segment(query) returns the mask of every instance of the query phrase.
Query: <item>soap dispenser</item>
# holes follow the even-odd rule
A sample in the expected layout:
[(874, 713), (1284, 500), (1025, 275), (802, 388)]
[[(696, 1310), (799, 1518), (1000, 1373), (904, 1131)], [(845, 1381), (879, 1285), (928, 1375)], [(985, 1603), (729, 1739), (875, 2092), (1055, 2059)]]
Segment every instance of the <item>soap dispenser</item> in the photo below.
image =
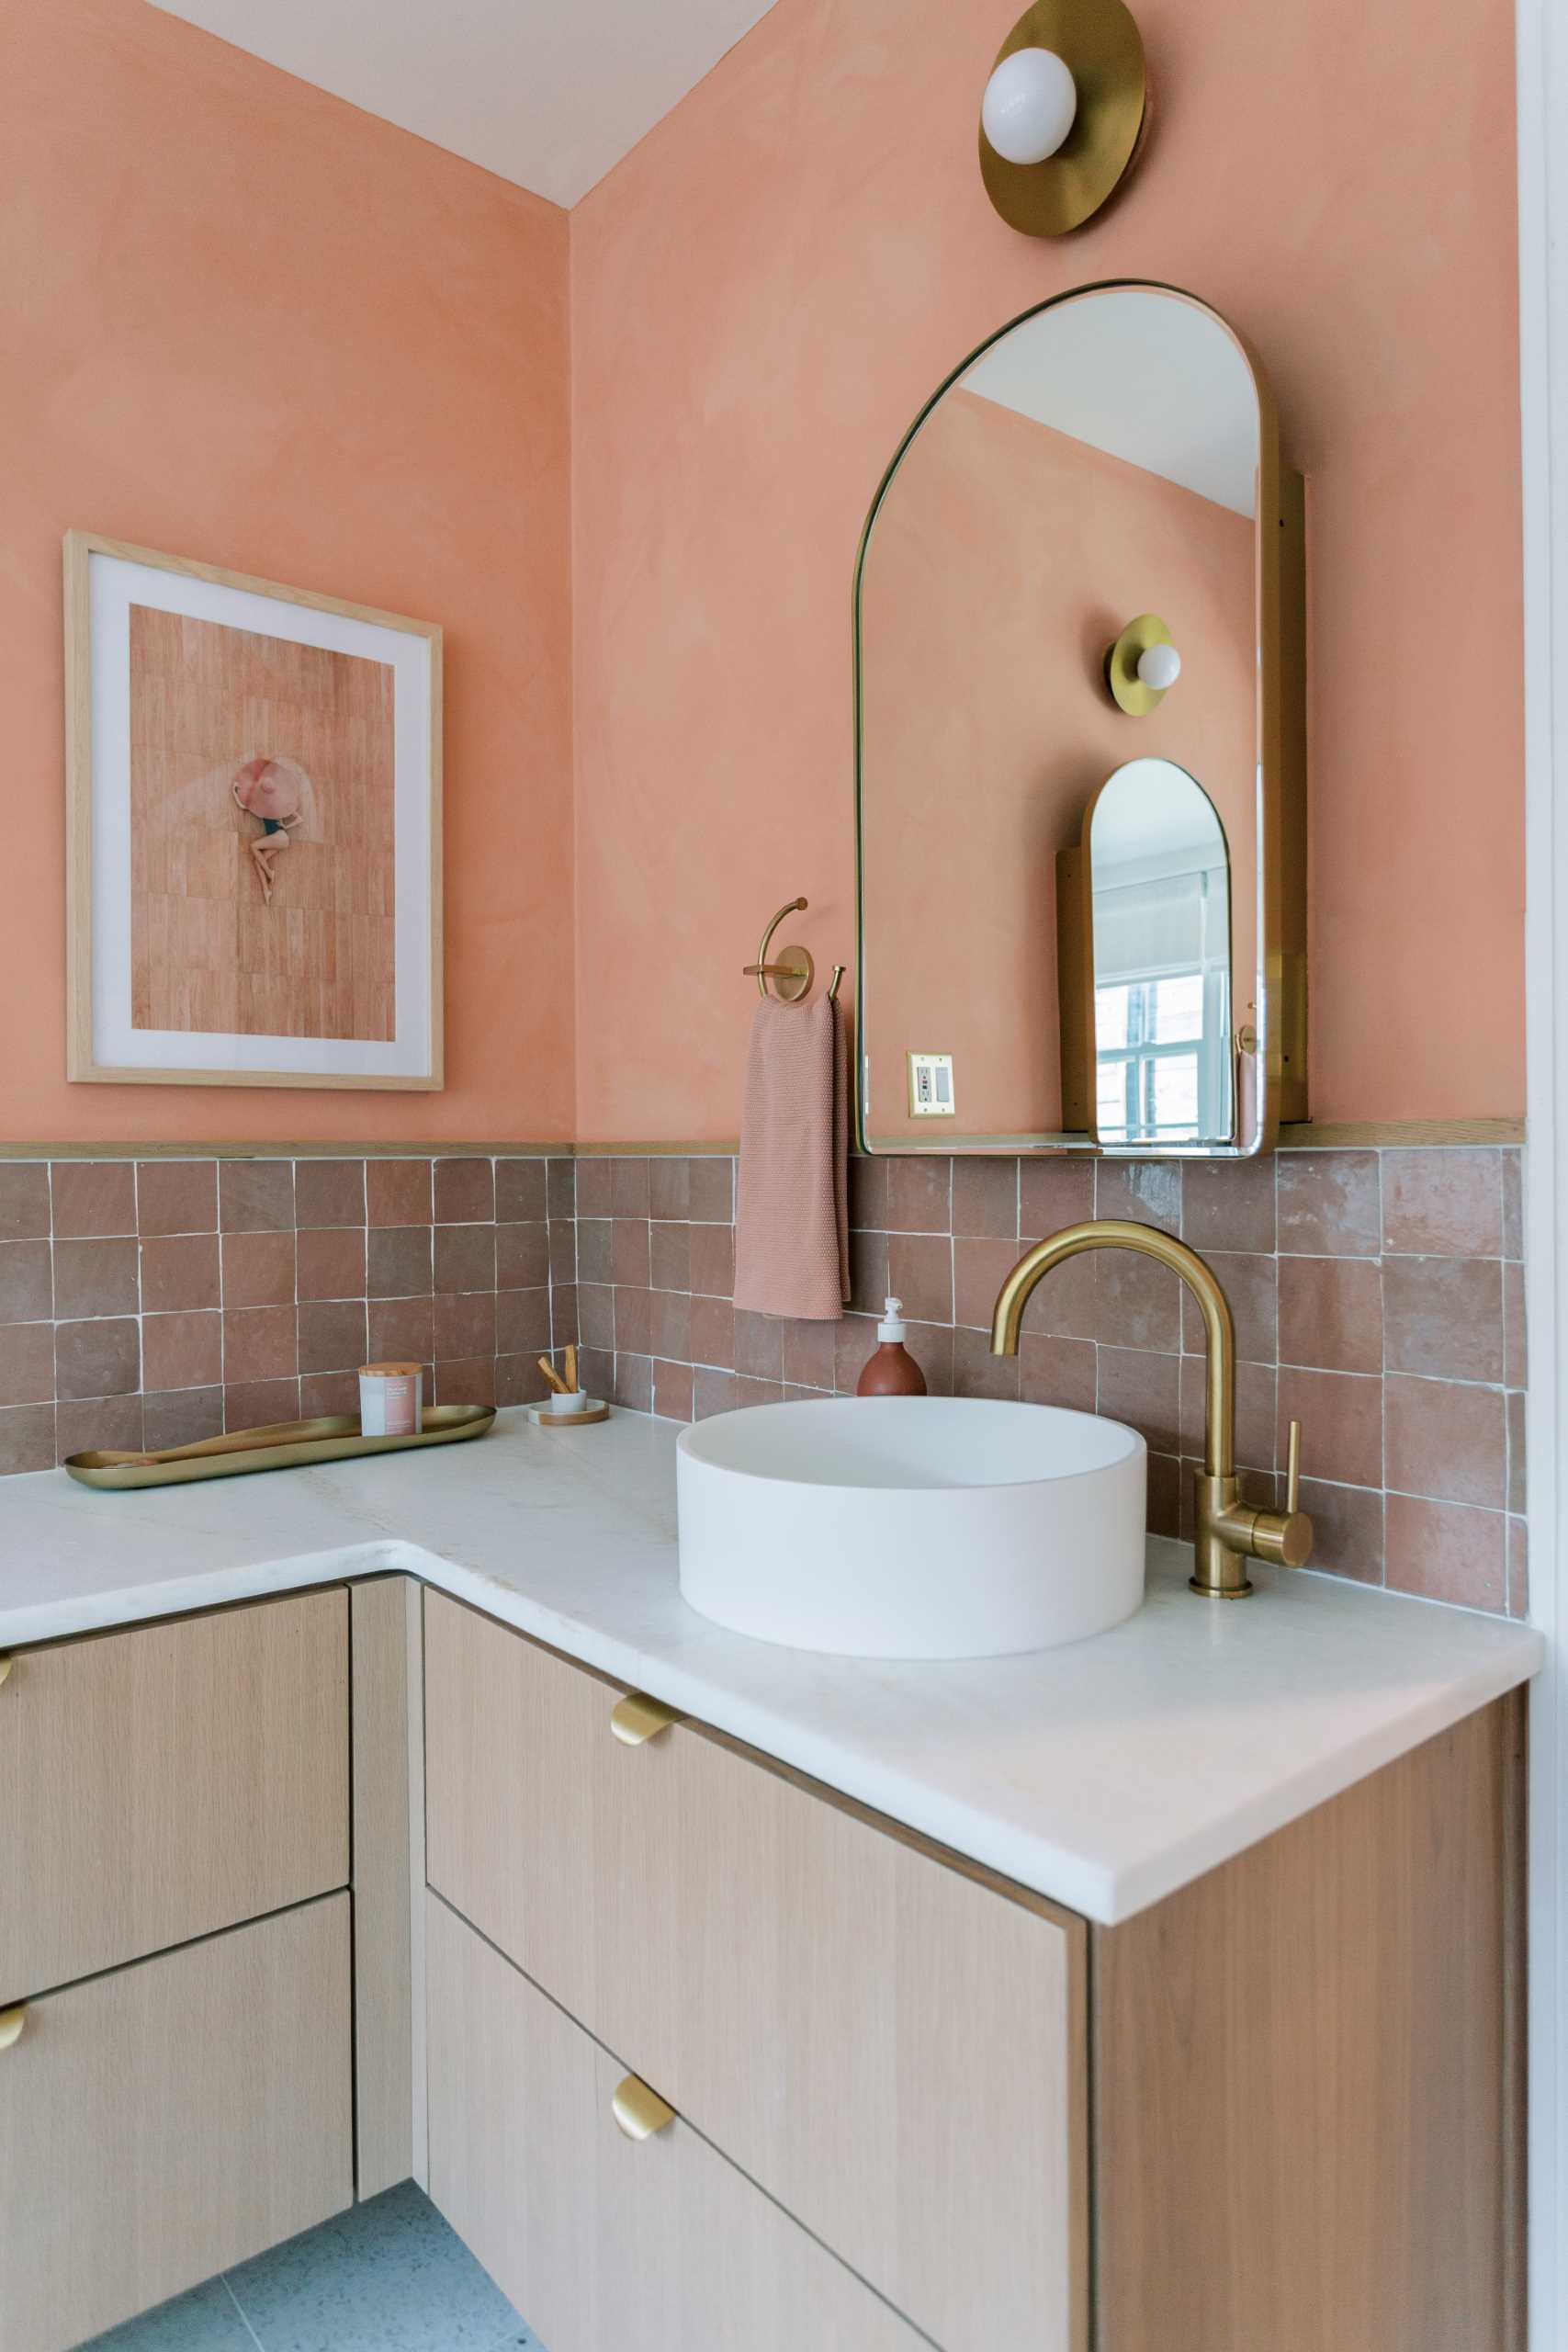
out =
[(906, 1349), (907, 1325), (902, 1318), (902, 1301), (890, 1295), (885, 1299), (885, 1316), (876, 1328), (880, 1344), (863, 1370), (857, 1386), (858, 1396), (924, 1396), (927, 1393), (927, 1383), (919, 1363)]

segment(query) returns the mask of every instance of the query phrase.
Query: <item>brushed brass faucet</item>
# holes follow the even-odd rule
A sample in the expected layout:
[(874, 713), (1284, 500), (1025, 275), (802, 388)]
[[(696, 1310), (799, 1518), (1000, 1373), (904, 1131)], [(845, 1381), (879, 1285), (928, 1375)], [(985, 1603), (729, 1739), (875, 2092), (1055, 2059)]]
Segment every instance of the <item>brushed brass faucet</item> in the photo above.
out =
[(1305, 1565), (1313, 1545), (1312, 1521), (1299, 1510), (1300, 1422), (1291, 1422), (1285, 1510), (1257, 1510), (1242, 1501), (1235, 1468), (1235, 1346), (1234, 1322), (1226, 1295), (1211, 1268), (1186, 1244), (1158, 1229), (1127, 1220), (1103, 1219), (1071, 1225), (1032, 1247), (1006, 1278), (998, 1296), (990, 1348), (997, 1356), (1016, 1355), (1022, 1312), (1039, 1281), (1064, 1260), (1091, 1250), (1120, 1247), (1149, 1257), (1172, 1269), (1190, 1288), (1202, 1314), (1207, 1340), (1204, 1467), (1195, 1475), (1195, 1571), (1189, 1582), (1195, 1592), (1216, 1599), (1243, 1598), (1253, 1590), (1244, 1565), (1251, 1557), (1291, 1567)]

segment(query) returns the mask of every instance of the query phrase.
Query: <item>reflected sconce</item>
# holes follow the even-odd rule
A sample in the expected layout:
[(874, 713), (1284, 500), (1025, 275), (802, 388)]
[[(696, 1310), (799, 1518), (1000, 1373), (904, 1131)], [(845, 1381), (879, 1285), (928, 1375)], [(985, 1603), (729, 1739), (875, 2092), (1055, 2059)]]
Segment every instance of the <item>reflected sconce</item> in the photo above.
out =
[(1181, 659), (1165, 622), (1156, 614), (1144, 614), (1130, 623), (1107, 650), (1104, 666), (1105, 683), (1115, 703), (1127, 716), (1143, 717), (1156, 709), (1181, 673)]
[(982, 176), (993, 208), (1013, 227), (1033, 236), (1059, 236), (1083, 224), (1106, 203), (1132, 165), (1141, 144), (1146, 116), (1146, 75), (1142, 38), (1122, 0), (1035, 0), (1016, 24), (998, 54), (982, 99), (979, 150)]

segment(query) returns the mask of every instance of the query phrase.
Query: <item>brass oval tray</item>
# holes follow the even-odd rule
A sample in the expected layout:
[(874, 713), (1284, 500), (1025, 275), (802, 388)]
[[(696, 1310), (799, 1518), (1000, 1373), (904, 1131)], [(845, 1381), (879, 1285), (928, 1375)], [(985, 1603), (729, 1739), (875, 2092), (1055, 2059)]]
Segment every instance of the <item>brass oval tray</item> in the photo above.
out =
[(392, 1436), (364, 1436), (357, 1415), (325, 1416), (299, 1421), (261, 1426), (155, 1453), (87, 1450), (67, 1458), (62, 1466), (78, 1482), (107, 1490), (140, 1489), (456, 1442), (482, 1436), (495, 1421), (494, 1407), (448, 1405), (424, 1408), (421, 1432)]

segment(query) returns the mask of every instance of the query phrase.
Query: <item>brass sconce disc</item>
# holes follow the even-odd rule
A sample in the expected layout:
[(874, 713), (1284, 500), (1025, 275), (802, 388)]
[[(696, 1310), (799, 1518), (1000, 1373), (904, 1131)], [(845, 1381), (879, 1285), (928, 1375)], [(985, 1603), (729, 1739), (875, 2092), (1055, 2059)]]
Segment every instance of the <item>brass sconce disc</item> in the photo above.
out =
[(1156, 689), (1146, 684), (1138, 675), (1137, 664), (1143, 653), (1153, 645), (1171, 642), (1171, 631), (1157, 615), (1145, 614), (1130, 622), (1108, 650), (1105, 662), (1106, 684), (1115, 702), (1126, 715), (1143, 718), (1158, 707), (1169, 689)]
[(1144, 130), (1146, 97), (1145, 60), (1139, 27), (1122, 0), (1033, 0), (997, 54), (996, 64), (1023, 47), (1038, 47), (1058, 53), (1072, 73), (1077, 92), (1077, 110), (1067, 138), (1056, 153), (1038, 164), (1015, 165), (997, 154), (981, 129), (978, 153), (985, 187), (995, 209), (1014, 228), (1032, 236), (1061, 236), (1083, 224), (1106, 203), (1134, 160)]
[(787, 945), (781, 951), (775, 951), (772, 960), (776, 968), (771, 981), (772, 991), (784, 1002), (795, 1002), (808, 994), (814, 981), (814, 962), (808, 950), (800, 945)]

